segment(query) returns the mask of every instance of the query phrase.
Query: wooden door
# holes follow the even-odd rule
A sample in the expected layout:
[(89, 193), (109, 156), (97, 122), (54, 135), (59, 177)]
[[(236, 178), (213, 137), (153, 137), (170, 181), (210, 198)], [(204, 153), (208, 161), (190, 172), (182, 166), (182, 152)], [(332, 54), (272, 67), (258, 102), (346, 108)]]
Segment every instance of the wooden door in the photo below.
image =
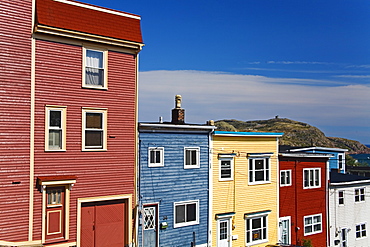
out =
[(81, 247), (118, 247), (125, 246), (128, 242), (128, 235), (127, 202), (124, 200), (115, 200), (113, 201), (95, 202), (83, 203), (81, 206), (81, 234), (80, 243)]
[(157, 205), (148, 205), (144, 206), (142, 215), (143, 219), (143, 225), (144, 229), (143, 234), (143, 246), (150, 247), (157, 247), (158, 239), (158, 231), (157, 210)]
[(65, 217), (65, 186), (59, 186), (57, 187), (47, 187), (46, 192), (46, 197), (47, 195), (46, 201), (47, 205), (46, 206), (46, 242), (54, 239), (61, 239), (65, 237), (65, 223), (64, 225)]

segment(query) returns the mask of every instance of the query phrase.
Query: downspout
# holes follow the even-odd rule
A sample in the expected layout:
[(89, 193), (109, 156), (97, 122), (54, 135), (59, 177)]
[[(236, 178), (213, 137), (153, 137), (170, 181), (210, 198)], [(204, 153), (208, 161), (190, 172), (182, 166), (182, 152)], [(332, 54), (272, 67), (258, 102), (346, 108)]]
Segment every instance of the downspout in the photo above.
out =
[(211, 247), (212, 245), (212, 234), (213, 216), (212, 218), (213, 210), (212, 206), (213, 198), (213, 171), (212, 167), (213, 155), (212, 149), (213, 151), (213, 143), (212, 138), (214, 129), (209, 133), (208, 137), (209, 145), (209, 153), (208, 151), (209, 159), (208, 179), (209, 182), (208, 187), (208, 198), (209, 196), (208, 205), (209, 210), (208, 215), (208, 245), (206, 246)]
[(327, 160), (326, 165), (327, 168), (325, 169), (326, 171), (326, 177), (325, 175), (326, 182), (325, 180), (326, 188), (326, 192), (325, 196), (326, 200), (326, 236), (326, 246), (330, 246), (330, 236), (329, 231), (330, 233), (329, 212), (329, 190), (328, 185), (330, 180), (329, 171), (330, 167), (329, 160)]
[[(298, 203), (297, 186), (297, 160), (294, 161), (295, 165), (294, 163), (295, 182), (294, 192), (295, 200), (295, 227), (296, 241), (295, 245), (298, 245), (299, 240), (298, 235), (298, 229), (299, 231), (298, 224)], [(304, 184), (304, 181), (303, 182)]]
[(36, 41), (33, 35), (34, 25), (36, 21), (36, 13), (35, 15), (36, 7), (36, 1), (34, 0), (32, 2), (32, 10), (31, 37), (31, 77), (30, 94), (31, 92), (30, 99), (30, 149), (29, 184), (29, 218), (28, 237), (28, 241), (33, 241), (33, 223), (34, 217), (33, 219), (34, 207), (34, 148), (35, 120), (35, 84), (36, 78), (35, 73), (36, 61)]

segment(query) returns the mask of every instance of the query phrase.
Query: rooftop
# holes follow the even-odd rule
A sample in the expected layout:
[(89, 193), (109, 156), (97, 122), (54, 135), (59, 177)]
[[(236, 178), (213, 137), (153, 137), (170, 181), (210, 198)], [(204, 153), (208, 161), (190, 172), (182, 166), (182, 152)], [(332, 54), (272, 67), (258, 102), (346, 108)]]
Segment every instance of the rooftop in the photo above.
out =
[(331, 173), (330, 171), (330, 183), (335, 185), (335, 183), (345, 183), (366, 182), (370, 182), (370, 178), (356, 175), (348, 174), (344, 174), (332, 171)]
[(140, 23), (140, 16), (119, 11), (79, 2), (72, 0), (36, 0), (36, 28), (47, 28), (50, 30), (60, 30), (71, 33), (76, 32), (80, 34), (93, 35), (138, 43), (143, 43), (142, 39)]

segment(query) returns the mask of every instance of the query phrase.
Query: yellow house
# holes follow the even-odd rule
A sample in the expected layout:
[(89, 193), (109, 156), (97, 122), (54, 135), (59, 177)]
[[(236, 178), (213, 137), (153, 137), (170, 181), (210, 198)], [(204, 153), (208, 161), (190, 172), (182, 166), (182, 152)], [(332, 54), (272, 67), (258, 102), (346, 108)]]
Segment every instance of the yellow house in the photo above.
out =
[(216, 131), (213, 136), (212, 161), (212, 177), (211, 186), (212, 192), (210, 216), (212, 224), (212, 246), (223, 247), (265, 246), (271, 244), (276, 244), (278, 241), (278, 188), (278, 139), (284, 133), (239, 132)]

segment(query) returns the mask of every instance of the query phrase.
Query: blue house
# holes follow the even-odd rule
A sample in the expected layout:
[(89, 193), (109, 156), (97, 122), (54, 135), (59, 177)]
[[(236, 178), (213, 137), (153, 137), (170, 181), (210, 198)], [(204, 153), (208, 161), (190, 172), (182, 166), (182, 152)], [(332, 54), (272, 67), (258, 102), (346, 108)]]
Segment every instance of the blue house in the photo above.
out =
[(331, 154), (334, 156), (329, 159), (329, 169), (332, 170), (336, 170), (340, 173), (345, 173), (345, 152), (349, 150), (345, 149), (336, 148), (318, 147), (307, 147), (305, 148), (293, 148), (288, 151), (293, 152), (297, 152), (316, 153), (327, 154)]
[(147, 247), (166, 246), (207, 246), (210, 239), (210, 219), (209, 202), (210, 154), (209, 149), (212, 133), (216, 127), (212, 125), (202, 125), (186, 124), (184, 120), (185, 111), (181, 107), (181, 96), (176, 96), (176, 106), (172, 111), (172, 122), (139, 123), (139, 156), (138, 179), (138, 195), (139, 205), (138, 216), (139, 220), (138, 235), (138, 245)]

